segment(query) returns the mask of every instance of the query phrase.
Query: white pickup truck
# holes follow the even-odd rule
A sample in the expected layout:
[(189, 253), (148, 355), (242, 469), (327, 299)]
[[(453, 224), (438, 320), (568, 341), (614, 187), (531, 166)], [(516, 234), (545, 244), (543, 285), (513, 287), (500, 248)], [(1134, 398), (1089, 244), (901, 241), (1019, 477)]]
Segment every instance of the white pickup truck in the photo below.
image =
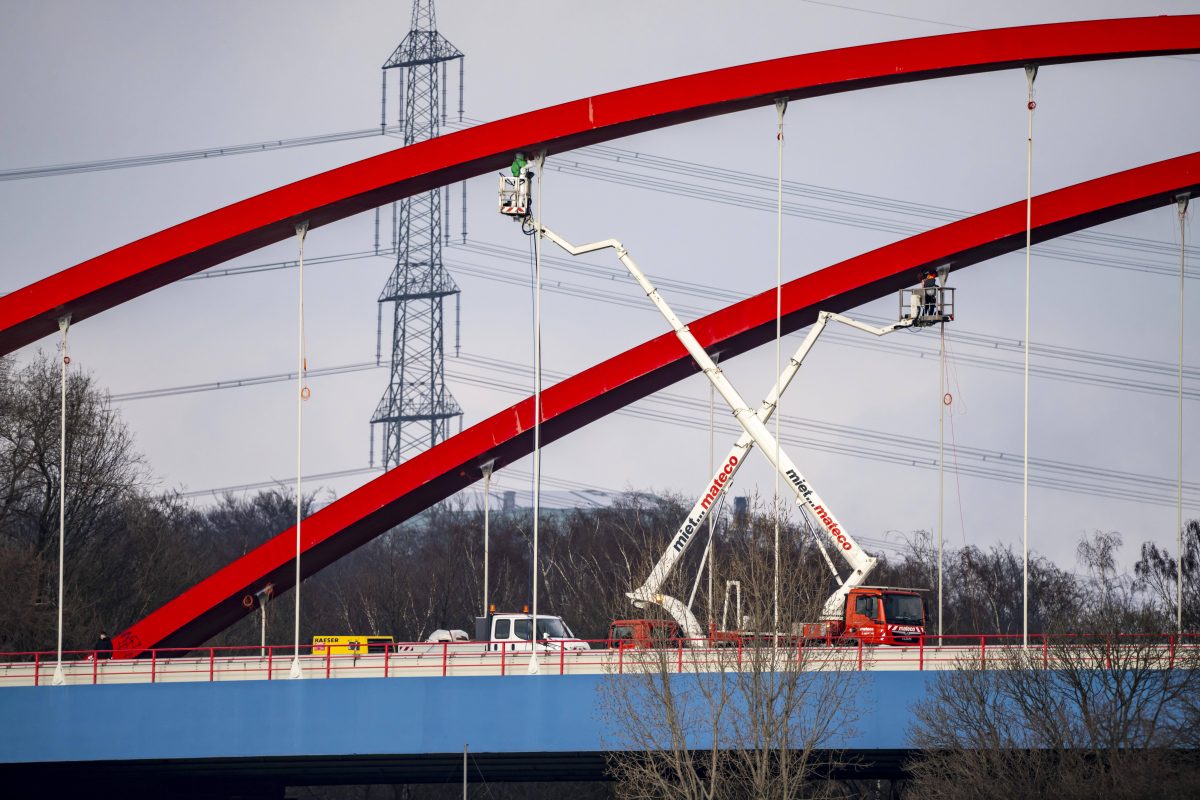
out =
[[(514, 613), (493, 613), (483, 617), (476, 617), (475, 639), (471, 639), (466, 632), (460, 629), (438, 629), (427, 638), (428, 643), (449, 643), (449, 653), (512, 652), (531, 652), (532, 615), (526, 612)], [(539, 652), (589, 650), (590, 645), (576, 637), (560, 616), (538, 614), (537, 620), (537, 642)]]

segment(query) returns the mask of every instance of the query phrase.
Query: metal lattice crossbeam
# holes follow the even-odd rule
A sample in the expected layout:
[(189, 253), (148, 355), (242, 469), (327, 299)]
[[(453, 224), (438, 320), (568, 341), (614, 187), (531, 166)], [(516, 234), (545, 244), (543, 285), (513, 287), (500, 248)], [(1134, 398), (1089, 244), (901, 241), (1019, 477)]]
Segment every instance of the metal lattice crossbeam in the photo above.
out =
[(413, 29), (409, 33), (384, 64), (383, 69), (435, 64), (461, 57), (465, 55), (435, 30), (419, 30)]

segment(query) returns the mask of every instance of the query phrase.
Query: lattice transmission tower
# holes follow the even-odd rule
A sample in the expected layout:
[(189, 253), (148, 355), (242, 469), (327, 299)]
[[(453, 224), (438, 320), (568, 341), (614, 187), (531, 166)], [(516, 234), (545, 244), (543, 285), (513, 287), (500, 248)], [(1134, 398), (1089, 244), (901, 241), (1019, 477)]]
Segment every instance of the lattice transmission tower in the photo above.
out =
[[(374, 464), (375, 426), (383, 426), (381, 463), (386, 470), (447, 437), (451, 421), (463, 412), (444, 383), (444, 301), (461, 291), (442, 265), (443, 236), (449, 240), (449, 187), (415, 195), (392, 205), (392, 244), (397, 256), (394, 268), (379, 297), (381, 335), (385, 304), (392, 304), (392, 347), (390, 382), (372, 415), (371, 460)], [(387, 132), (387, 71), (399, 70), (399, 126), (404, 146), (438, 135), (447, 121), (447, 63), (459, 60), (459, 120), (462, 116), (462, 69), (464, 54), (437, 31), (433, 0), (413, 0), (411, 29), (382, 67), (381, 127)], [(378, 246), (378, 211), (376, 218), (376, 250)]]

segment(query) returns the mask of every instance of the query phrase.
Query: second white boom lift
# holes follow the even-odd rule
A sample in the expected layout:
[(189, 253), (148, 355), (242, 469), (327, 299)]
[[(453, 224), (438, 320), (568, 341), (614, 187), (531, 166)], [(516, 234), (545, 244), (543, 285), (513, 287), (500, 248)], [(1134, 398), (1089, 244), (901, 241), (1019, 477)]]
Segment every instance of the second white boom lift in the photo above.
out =
[[(780, 397), (831, 319), (879, 337), (905, 327), (922, 326), (952, 319), (943, 306), (941, 288), (937, 288), (937, 317), (923, 317), (920, 312), (915, 289), (909, 313), (902, 313), (902, 320), (879, 329), (832, 312), (819, 312), (818, 319), (765, 400), (756, 410), (752, 410), (690, 330), (675, 314), (618, 240), (608, 239), (576, 246), (542, 224), (531, 222), (528, 200), (519, 204), (520, 211), (505, 207), (505, 190), (515, 191), (501, 184), (501, 213), (520, 219), (524, 230), (549, 240), (574, 256), (611, 248), (671, 327), (673, 332), (731, 410), (743, 432), (677, 532), (644, 584), (627, 595), (640, 607), (653, 603), (665, 609), (680, 625), (689, 640), (698, 643), (706, 636), (688, 606), (675, 598), (662, 594), (662, 586), (728, 485), (751, 448), (757, 445), (795, 494), (797, 503), (817, 519), (834, 547), (848, 563), (852, 573), (841, 580), (822, 545), (821, 549), (840, 586), (824, 603), (822, 619), (839, 618), (850, 591), (862, 585), (878, 560), (864, 551), (842, 525), (765, 425), (776, 409)], [(528, 198), (528, 181), (526, 177), (524, 198)]]

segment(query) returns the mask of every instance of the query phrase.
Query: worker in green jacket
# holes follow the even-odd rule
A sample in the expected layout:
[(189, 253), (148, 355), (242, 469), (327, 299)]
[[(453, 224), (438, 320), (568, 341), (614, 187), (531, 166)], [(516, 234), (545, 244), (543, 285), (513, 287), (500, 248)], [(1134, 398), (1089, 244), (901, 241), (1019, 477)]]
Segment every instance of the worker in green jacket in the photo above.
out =
[(521, 177), (526, 166), (527, 162), (522, 152), (517, 152), (515, 156), (514, 160), (511, 166), (511, 170), (513, 177)]

